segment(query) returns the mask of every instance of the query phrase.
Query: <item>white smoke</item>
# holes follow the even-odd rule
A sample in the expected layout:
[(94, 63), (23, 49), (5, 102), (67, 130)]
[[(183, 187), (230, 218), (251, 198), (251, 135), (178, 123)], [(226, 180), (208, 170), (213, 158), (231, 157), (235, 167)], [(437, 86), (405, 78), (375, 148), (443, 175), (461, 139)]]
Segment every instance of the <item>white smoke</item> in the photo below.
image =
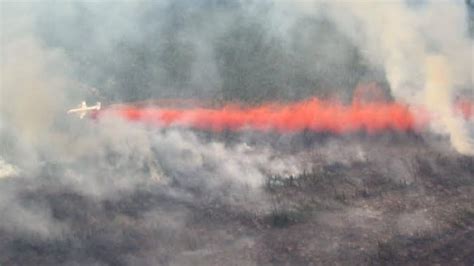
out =
[[(160, 183), (165, 187), (169, 182), (178, 180), (185, 188), (200, 188), (208, 192), (210, 196), (229, 204), (251, 209), (265, 208), (266, 199), (262, 196), (261, 187), (267, 175), (295, 175), (300, 172), (297, 159), (277, 157), (270, 147), (251, 147), (245, 144), (230, 146), (218, 141), (203, 141), (191, 132), (175, 130), (165, 131), (147, 128), (118, 119), (104, 119), (98, 122), (67, 117), (65, 112), (87, 93), (81, 90), (88, 86), (71, 75), (75, 62), (61, 49), (48, 47), (36, 34), (34, 24), (37, 14), (35, 10), (44, 6), (9, 3), (2, 3), (2, 10), (1, 75), (0, 133), (3, 158), (0, 162), (0, 177), (15, 176), (26, 178), (33, 184), (31, 189), (40, 188), (52, 175), (59, 179), (51, 189), (74, 191), (81, 195), (99, 200), (123, 197), (135, 191), (137, 187), (151, 181)], [(64, 228), (56, 222), (47, 206), (39, 205), (24, 205), (21, 193), (23, 188), (13, 185), (0, 187), (0, 209), (4, 210), (0, 225), (0, 229), (37, 234), (41, 236), (58, 235)], [(102, 51), (106, 51), (111, 42), (126, 32), (137, 33), (136, 29), (118, 28), (112, 32), (102, 32), (101, 29), (114, 27), (107, 25), (98, 28), (103, 39), (97, 38), (88, 43)], [(114, 7), (118, 13), (110, 24), (125, 24), (120, 20), (121, 14), (134, 21), (136, 14), (123, 7)], [(193, 200), (189, 194), (169, 188), (168, 192), (187, 200)], [(75, 14), (74, 5), (67, 4), (59, 8), (67, 14)], [(92, 14), (99, 9), (90, 7)], [(222, 190), (230, 184), (232, 189)]]
[(474, 93), (473, 78), (473, 42), (468, 37), (467, 7), (463, 1), (425, 1), (418, 4), (411, 4), (406, 1), (392, 1), (388, 2), (368, 1), (362, 3), (353, 1), (309, 1), (298, 4), (288, 4), (298, 10), (297, 15), (304, 14), (316, 17), (322, 17), (331, 21), (357, 45), (365, 57), (372, 63), (383, 67), (393, 95), (398, 100), (419, 107), (427, 108), (433, 120), (433, 128), (439, 133), (448, 134), (453, 147), (460, 153), (470, 155), (474, 154), (474, 133), (468, 129), (473, 126), (462, 120), (455, 112), (455, 97), (460, 96), (460, 91), (467, 90), (470, 94)]
[(0, 179), (9, 177), (13, 177), (19, 174), (19, 172), (20, 172), (18, 168), (12, 165), (7, 163), (0, 158)]
[[(264, 218), (273, 207), (262, 187), (267, 176), (296, 177), (315, 163), (343, 170), (373, 162), (373, 173), (369, 169), (353, 176), (349, 171), (345, 177), (356, 190), (372, 173), (383, 178), (393, 176), (399, 183), (416, 184), (416, 169), (408, 168), (405, 160), (416, 159), (412, 155), (422, 144), (404, 150), (391, 142), (393, 136), (389, 135), (386, 145), (373, 145), (373, 138), (355, 145), (351, 138), (308, 144), (289, 134), (268, 141), (265, 136), (242, 132), (234, 143), (223, 134), (218, 136), (186, 129), (150, 128), (111, 117), (89, 121), (66, 116), (65, 111), (91, 95), (83, 88), (98, 87), (97, 95), (108, 99), (128, 99), (120, 89), (145, 97), (179, 94), (181, 84), (168, 83), (190, 66), (188, 81), (192, 96), (220, 97), (219, 90), (237, 82), (237, 95), (246, 88), (247, 97), (266, 85), (269, 96), (278, 94), (268, 88), (281, 85), (287, 94), (297, 98), (315, 94), (311, 87), (307, 91), (293, 89), (293, 85), (324, 87), (326, 82), (336, 87), (340, 83), (349, 87), (357, 69), (350, 68), (354, 56), (353, 42), (370, 64), (383, 69), (397, 100), (424, 107), (437, 117), (432, 129), (450, 136), (453, 145), (460, 153), (472, 154), (472, 132), (468, 125), (453, 114), (453, 101), (460, 87), (472, 91), (471, 43), (466, 37), (465, 8), (459, 2), (429, 2), (415, 7), (402, 2), (269, 1), (203, 1), (203, 9), (198, 1), (117, 2), (89, 3), (90, 2), (62, 1), (19, 3), (0, 1), (0, 249), (5, 264), (102, 264), (100, 257), (107, 257), (107, 264), (196, 264), (196, 260), (204, 265), (216, 262), (209, 254), (219, 253), (224, 259), (241, 265), (264, 264), (266, 260), (254, 262), (254, 257), (242, 258), (241, 254), (259, 253), (264, 243), (264, 257), (279, 243), (273, 243), (275, 232)], [(336, 206), (336, 215), (320, 213), (321, 205), (312, 210), (303, 208), (304, 214), (318, 213), (319, 224), (308, 224), (317, 233), (295, 241), (309, 247), (305, 252), (319, 256), (321, 250), (338, 256), (346, 243), (352, 245), (355, 232), (370, 247), (375, 241), (367, 241), (367, 236), (376, 232), (385, 242), (392, 234), (393, 224), (405, 236), (434, 229), (430, 214), (419, 211), (403, 213), (400, 217), (386, 214), (383, 200), (375, 206), (346, 210)], [(314, 176), (315, 187), (288, 189), (289, 206), (302, 200), (332, 200), (324, 195), (310, 195), (318, 187), (318, 180), (330, 181), (336, 195), (338, 186), (325, 177), (325, 170)], [(449, 176), (452, 169), (433, 161), (430, 164), (440, 176)], [(313, 29), (310, 25), (304, 30), (299, 27), (313, 23), (320, 30), (311, 36), (305, 35)], [(337, 27), (320, 26), (327, 19)], [(259, 236), (259, 230), (269, 230), (270, 235)], [(287, 238), (282, 239), (282, 250), (287, 250)], [(184, 44), (181, 50), (173, 50), (175, 44)], [(168, 62), (156, 54), (169, 55)], [(26, 263), (13, 261), (24, 256)], [(291, 255), (301, 251), (288, 249)], [(331, 83), (334, 76), (342, 81)], [(467, 170), (460, 175), (470, 178)], [(330, 234), (318, 234), (323, 229)], [(303, 227), (294, 226), (300, 233)]]

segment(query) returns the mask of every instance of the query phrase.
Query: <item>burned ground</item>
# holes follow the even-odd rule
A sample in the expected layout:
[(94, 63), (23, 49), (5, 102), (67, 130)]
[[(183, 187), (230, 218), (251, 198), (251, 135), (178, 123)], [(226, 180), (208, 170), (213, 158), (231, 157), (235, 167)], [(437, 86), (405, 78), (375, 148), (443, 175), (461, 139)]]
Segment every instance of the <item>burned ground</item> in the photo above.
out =
[[(335, 1), (214, 0), (106, 1), (4, 1), (0, 1), (0, 74), (0, 265), (354, 265), (409, 264), (474, 265), (474, 162), (473, 117), (457, 114), (457, 100), (468, 100), (472, 91), (472, 46), (474, 9), (471, 1)], [(417, 121), (429, 118), (429, 125), (394, 132), (360, 133), (334, 136), (321, 128), (290, 133), (256, 132), (252, 128), (218, 133), (205, 130), (143, 125), (114, 117), (81, 120), (66, 116), (66, 111), (81, 101), (102, 102), (102, 108), (128, 106), (220, 107), (238, 103), (252, 107), (267, 103), (291, 103), (312, 98), (357, 105), (373, 101), (408, 105)], [(293, 112), (284, 120), (290, 124), (299, 116)], [(366, 121), (381, 121), (378, 110)], [(389, 111), (389, 121), (401, 119)], [(310, 111), (309, 116), (317, 121), (318, 115)]]
[[(57, 264), (76, 265), (81, 264), (100, 265), (298, 265), (359, 264), (388, 265), (415, 264), (472, 265), (474, 257), (474, 158), (438, 150), (421, 141), (412, 141), (386, 141), (392, 138), (374, 138), (328, 139), (315, 141), (300, 155), (310, 162), (310, 168), (297, 176), (268, 176), (262, 190), (270, 206), (265, 209), (243, 207), (225, 200), (226, 189), (235, 190), (234, 184), (222, 185), (218, 196), (201, 187), (188, 185), (177, 177), (166, 184), (147, 179), (132, 191), (120, 193), (111, 198), (103, 199), (83, 195), (62, 185), (54, 169), (46, 170), (43, 185), (30, 186), (31, 180), (25, 177), (1, 180), (3, 186), (11, 186), (19, 190), (23, 206), (34, 205), (48, 206), (55, 221), (67, 228), (57, 236), (43, 237), (35, 234), (4, 230), (0, 234), (0, 262), (5, 265), (52, 265)], [(349, 149), (353, 145), (360, 145), (365, 154), (361, 159), (346, 161), (331, 161), (321, 153), (313, 152), (326, 141), (334, 141)]]

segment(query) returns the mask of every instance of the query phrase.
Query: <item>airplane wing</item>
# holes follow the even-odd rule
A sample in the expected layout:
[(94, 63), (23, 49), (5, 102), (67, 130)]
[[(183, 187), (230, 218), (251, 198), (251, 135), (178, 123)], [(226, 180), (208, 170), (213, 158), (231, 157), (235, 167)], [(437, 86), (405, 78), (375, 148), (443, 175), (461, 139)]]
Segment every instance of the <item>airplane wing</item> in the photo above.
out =
[(78, 108), (68, 110), (67, 113), (74, 113), (78, 115), (80, 119), (83, 119), (89, 111), (90, 112), (97, 111), (101, 109), (101, 103), (99, 102), (94, 106), (90, 106), (88, 107), (85, 101), (82, 101)]

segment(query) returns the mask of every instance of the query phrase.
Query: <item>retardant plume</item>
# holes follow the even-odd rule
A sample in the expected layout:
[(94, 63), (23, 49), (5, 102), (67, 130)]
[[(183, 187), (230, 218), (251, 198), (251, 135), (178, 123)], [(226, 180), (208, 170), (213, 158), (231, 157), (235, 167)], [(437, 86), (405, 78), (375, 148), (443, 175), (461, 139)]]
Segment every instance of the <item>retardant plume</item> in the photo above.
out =
[(416, 130), (424, 123), (423, 119), (416, 118), (408, 106), (398, 103), (392, 103), (376, 102), (363, 104), (355, 101), (352, 105), (347, 105), (334, 101), (325, 101), (315, 98), (289, 104), (275, 103), (269, 103), (253, 107), (245, 107), (234, 104), (227, 104), (220, 108), (207, 108), (203, 107), (191, 108), (172, 108), (168, 107), (162, 108), (154, 107), (114, 106), (97, 113), (97, 117), (108, 115), (118, 115), (127, 120), (143, 122), (151, 125), (187, 127), (199, 129), (217, 131), (247, 129), (261, 131), (294, 132), (309, 130), (317, 132), (342, 133), (349, 133), (363, 131), (369, 133), (374, 133), (387, 130), (404, 131)]

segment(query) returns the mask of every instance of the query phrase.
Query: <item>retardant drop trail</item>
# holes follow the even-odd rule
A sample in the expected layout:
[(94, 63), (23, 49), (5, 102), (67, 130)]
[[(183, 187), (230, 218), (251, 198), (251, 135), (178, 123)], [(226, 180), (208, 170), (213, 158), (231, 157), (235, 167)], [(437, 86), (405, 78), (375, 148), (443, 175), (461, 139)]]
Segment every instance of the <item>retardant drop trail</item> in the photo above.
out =
[(309, 130), (317, 132), (326, 132), (340, 134), (361, 131), (372, 133), (388, 130), (405, 131), (415, 131), (422, 127), (426, 120), (415, 117), (414, 113), (408, 106), (397, 103), (372, 103), (344, 105), (333, 101), (323, 101), (316, 98), (289, 104), (271, 103), (253, 107), (246, 107), (230, 104), (217, 108), (198, 107), (194, 108), (146, 107), (138, 107), (130, 105), (113, 106), (97, 112), (94, 116), (98, 118), (107, 115), (117, 115), (127, 120), (145, 123), (162, 127), (184, 127), (215, 131), (231, 130), (236, 131), (246, 129), (260, 131), (296, 132), (304, 130)]

